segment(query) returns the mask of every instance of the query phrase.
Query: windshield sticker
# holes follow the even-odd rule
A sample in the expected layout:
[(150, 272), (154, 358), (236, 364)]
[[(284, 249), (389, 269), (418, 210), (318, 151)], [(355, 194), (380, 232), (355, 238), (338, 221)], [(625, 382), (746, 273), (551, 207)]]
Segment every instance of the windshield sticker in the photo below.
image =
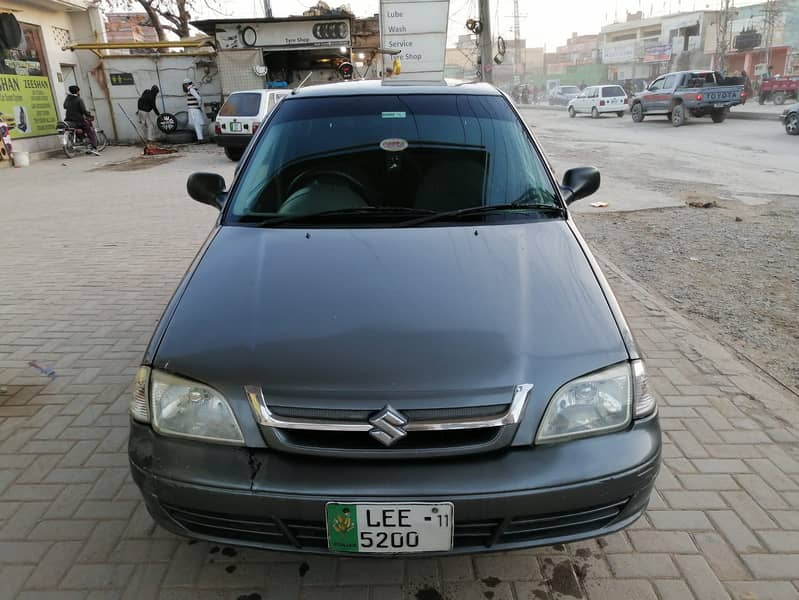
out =
[(382, 112), (382, 118), (387, 119), (402, 119), (406, 118), (406, 112), (402, 111), (397, 111), (393, 112)]
[(399, 152), (403, 151), (408, 148), (408, 143), (405, 139), (395, 138), (389, 138), (381, 141), (380, 144), (380, 148), (386, 151), (391, 152)]

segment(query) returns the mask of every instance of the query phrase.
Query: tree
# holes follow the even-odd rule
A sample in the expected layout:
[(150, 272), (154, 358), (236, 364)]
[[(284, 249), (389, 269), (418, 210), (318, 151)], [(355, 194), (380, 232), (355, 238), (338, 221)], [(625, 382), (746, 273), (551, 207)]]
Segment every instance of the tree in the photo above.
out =
[(167, 32), (171, 32), (182, 38), (190, 37), (190, 22), (192, 18), (192, 12), (196, 12), (200, 5), (215, 11), (219, 12), (215, 6), (220, 4), (222, 0), (104, 0), (104, 4), (111, 10), (135, 10), (140, 7), (148, 15), (149, 23), (155, 30), (159, 39), (163, 41), (167, 40)]

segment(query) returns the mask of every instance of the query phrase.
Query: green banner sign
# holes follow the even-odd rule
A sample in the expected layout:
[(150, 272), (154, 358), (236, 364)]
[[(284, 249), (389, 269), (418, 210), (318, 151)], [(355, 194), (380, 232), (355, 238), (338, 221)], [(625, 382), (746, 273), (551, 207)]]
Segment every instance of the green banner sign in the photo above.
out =
[(0, 74), (0, 117), (7, 125), (11, 126), (11, 138), (16, 139), (55, 134), (58, 116), (48, 76), (40, 76)]

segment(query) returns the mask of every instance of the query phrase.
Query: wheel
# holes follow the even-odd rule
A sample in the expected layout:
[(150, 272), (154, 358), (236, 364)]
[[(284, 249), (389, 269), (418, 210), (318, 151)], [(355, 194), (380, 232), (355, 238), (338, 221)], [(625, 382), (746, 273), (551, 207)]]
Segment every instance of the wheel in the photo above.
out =
[(65, 155), (69, 158), (73, 158), (77, 153), (74, 147), (76, 143), (75, 136), (75, 132), (71, 130), (64, 133), (63, 148)]
[(173, 133), (177, 130), (178, 126), (177, 120), (175, 116), (169, 113), (161, 113), (158, 117), (156, 121), (158, 129), (164, 133), (169, 134)]
[(109, 142), (107, 137), (102, 130), (96, 131), (97, 151), (102, 151), (108, 146)]
[(624, 116), (624, 112), (622, 111), (618, 111), (617, 114), (618, 117), (621, 118)]
[(243, 155), (244, 149), (240, 148), (235, 148), (225, 147), (224, 150), (225, 155), (232, 161), (239, 161)]
[(776, 92), (773, 97), (773, 101), (775, 105), (783, 105), (785, 102), (786, 96), (784, 92)]
[(712, 121), (715, 123), (723, 123), (726, 118), (728, 113), (728, 109), (720, 109), (718, 110), (712, 110), (711, 115)]
[(686, 120), (686, 115), (684, 107), (680, 104), (673, 107), (671, 115), (671, 121), (674, 127), (679, 127), (685, 124)]
[(600, 118), (600, 114), (597, 108), (598, 107), (592, 107), (591, 113), (591, 117), (595, 119), (596, 119)]
[(631, 111), (632, 120), (637, 123), (643, 122), (645, 116), (643, 110), (641, 103), (637, 103), (632, 106)]
[(792, 112), (786, 117), (785, 124), (785, 130), (788, 135), (799, 135), (799, 112)]
[(568, 111), (570, 117), (573, 118), (576, 116), (576, 112), (573, 106), (569, 106)]

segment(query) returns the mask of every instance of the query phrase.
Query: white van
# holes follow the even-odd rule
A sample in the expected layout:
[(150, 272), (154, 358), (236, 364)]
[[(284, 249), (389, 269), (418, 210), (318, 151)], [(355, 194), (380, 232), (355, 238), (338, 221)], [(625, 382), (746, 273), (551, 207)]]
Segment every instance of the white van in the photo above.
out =
[(258, 128), (281, 99), (291, 93), (291, 90), (258, 89), (234, 92), (230, 95), (220, 109), (215, 122), (215, 140), (218, 145), (224, 148), (225, 154), (230, 160), (238, 161)]
[(629, 100), (623, 88), (618, 85), (600, 85), (587, 87), (575, 98), (570, 101), (568, 105), (569, 116), (574, 117), (579, 113), (591, 114), (592, 118), (598, 118), (604, 113), (616, 113), (618, 117), (622, 117), (628, 105)]

